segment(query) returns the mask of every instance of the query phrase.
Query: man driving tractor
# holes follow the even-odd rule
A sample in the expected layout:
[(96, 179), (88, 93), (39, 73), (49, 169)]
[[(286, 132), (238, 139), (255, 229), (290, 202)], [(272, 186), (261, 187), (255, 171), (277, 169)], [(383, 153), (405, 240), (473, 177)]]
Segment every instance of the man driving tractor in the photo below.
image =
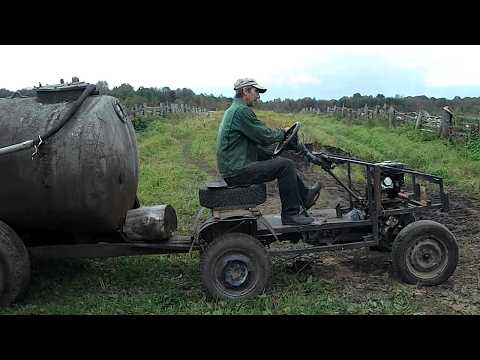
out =
[(261, 86), (253, 78), (244, 78), (236, 81), (234, 85), (235, 95), (234, 101), (225, 112), (219, 127), (217, 138), (217, 163), (219, 172), (229, 186), (244, 186), (269, 182), (277, 179), (282, 206), (281, 217), (283, 225), (304, 225), (312, 223), (314, 219), (308, 215), (307, 210), (313, 206), (318, 196), (321, 186), (318, 182), (313, 187), (307, 187), (298, 173), (292, 160), (282, 157), (271, 158), (273, 157), (261, 147), (285, 140), (286, 129), (268, 127), (262, 121), (258, 120), (251, 107), (267, 89)]

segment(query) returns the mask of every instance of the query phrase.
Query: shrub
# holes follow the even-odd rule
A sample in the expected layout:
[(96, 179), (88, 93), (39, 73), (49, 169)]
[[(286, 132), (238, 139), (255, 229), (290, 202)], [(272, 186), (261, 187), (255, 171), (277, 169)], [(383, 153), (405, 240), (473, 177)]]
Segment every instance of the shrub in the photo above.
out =
[(156, 118), (144, 116), (136, 116), (132, 118), (132, 123), (136, 132), (140, 132), (146, 130), (151, 122)]

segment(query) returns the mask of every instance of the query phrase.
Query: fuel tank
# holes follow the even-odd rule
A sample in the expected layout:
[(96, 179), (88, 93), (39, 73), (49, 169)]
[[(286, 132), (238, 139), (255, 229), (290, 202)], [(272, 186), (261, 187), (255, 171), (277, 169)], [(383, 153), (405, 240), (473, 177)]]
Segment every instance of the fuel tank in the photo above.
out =
[[(72, 116), (56, 133), (43, 141), (38, 147), (0, 155), (0, 219), (18, 230), (45, 230), (86, 233), (109, 233), (122, 228), (128, 210), (134, 206), (138, 184), (138, 158), (135, 132), (131, 123), (118, 99), (110, 96), (96, 94), (88, 96)], [(0, 148), (32, 139), (37, 139), (57, 125), (88, 84), (82, 83), (37, 88), (37, 97), (0, 98)]]

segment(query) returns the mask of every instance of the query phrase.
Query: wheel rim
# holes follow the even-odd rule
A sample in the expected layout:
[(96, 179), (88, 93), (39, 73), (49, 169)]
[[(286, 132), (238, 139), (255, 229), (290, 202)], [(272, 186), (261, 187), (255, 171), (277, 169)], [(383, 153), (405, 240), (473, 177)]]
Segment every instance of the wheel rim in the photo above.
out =
[(433, 279), (441, 274), (447, 266), (448, 258), (448, 249), (442, 241), (431, 235), (430, 235), (417, 239), (408, 250), (407, 257), (407, 266), (410, 272), (420, 279), (425, 280)]
[(254, 263), (249, 256), (241, 253), (229, 252), (219, 257), (216, 262), (214, 269), (215, 273), (214, 275), (216, 287), (223, 293), (229, 297), (240, 297), (250, 292), (255, 286), (258, 280), (257, 277), (258, 272)]
[(233, 287), (237, 287), (242, 286), (245, 282), (248, 276), (248, 266), (242, 261), (237, 260), (233, 260), (228, 262), (225, 266), (223, 272), (224, 270), (224, 281), (228, 286)]

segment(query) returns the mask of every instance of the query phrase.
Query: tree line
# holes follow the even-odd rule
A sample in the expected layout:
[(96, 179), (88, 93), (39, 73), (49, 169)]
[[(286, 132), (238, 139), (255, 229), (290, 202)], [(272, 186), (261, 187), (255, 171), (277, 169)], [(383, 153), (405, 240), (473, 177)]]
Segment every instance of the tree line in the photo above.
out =
[[(457, 113), (462, 114), (480, 114), (480, 97), (468, 97), (462, 98), (457, 96), (452, 99), (429, 97), (423, 95), (419, 96), (403, 96), (385, 97), (382, 93), (375, 96), (356, 93), (351, 96), (344, 96), (339, 99), (324, 100), (313, 97), (306, 97), (299, 99), (277, 99), (266, 101), (260, 101), (256, 107), (262, 110), (268, 110), (280, 112), (297, 112), (308, 107), (325, 111), (330, 106), (343, 106), (356, 109), (366, 105), (371, 108), (378, 106), (392, 106), (397, 110), (403, 112), (416, 112), (420, 110), (424, 110), (430, 113), (439, 113), (442, 107), (447, 105)], [(98, 81), (96, 85), (100, 93), (110, 95), (118, 98), (128, 106), (136, 104), (146, 104), (153, 107), (161, 103), (182, 103), (212, 110), (225, 110), (230, 104), (234, 97), (219, 96), (203, 94), (196, 94), (191, 89), (185, 88), (170, 89), (169, 87), (146, 87), (140, 86), (136, 91), (130, 84), (126, 83), (110, 88), (106, 81)], [(11, 97), (15, 92), (0, 87), (0, 98)], [(35, 96), (35, 89), (20, 89), (20, 93), (25, 96)]]
[(113, 96), (119, 98), (125, 105), (130, 106), (141, 104), (145, 104), (148, 106), (158, 106), (159, 103), (175, 103), (186, 104), (210, 110), (225, 110), (230, 104), (233, 98), (203, 94), (195, 94), (195, 92), (187, 88), (178, 88), (174, 90), (167, 87), (145, 87), (141, 86), (136, 90), (128, 83), (121, 84), (110, 89), (106, 81), (99, 81), (96, 85), (100, 93)]

